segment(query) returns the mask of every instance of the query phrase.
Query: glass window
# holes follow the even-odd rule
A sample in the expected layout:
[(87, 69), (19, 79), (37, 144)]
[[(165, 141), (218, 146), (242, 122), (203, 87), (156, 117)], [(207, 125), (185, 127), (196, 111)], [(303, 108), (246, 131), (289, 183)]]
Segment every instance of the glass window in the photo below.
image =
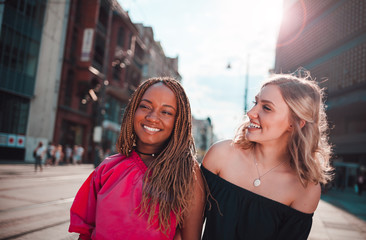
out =
[(64, 103), (65, 105), (70, 107), (71, 106), (72, 98), (73, 94), (72, 94), (74, 79), (74, 72), (71, 70), (69, 70), (67, 76), (65, 87), (64, 96)]
[(118, 31), (117, 40), (117, 45), (121, 47), (122, 48), (123, 48), (125, 33), (124, 28), (122, 27), (120, 27)]
[(105, 48), (105, 40), (100, 34), (96, 34), (95, 45), (93, 61), (93, 66), (101, 72), (103, 71), (104, 50)]
[(25, 98), (20, 97), (5, 93), (6, 92), (0, 92), (0, 132), (9, 133), (21, 134), (25, 134), (27, 125), (29, 109), (29, 100)]

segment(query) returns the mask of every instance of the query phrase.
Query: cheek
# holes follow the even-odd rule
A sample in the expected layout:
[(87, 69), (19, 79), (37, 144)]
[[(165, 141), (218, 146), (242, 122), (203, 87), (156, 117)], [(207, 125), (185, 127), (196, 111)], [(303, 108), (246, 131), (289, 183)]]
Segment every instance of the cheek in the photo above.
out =
[(136, 112), (133, 119), (133, 124), (134, 128), (136, 128), (141, 120), (141, 114), (139, 114), (136, 110)]
[(175, 119), (171, 119), (165, 122), (167, 123), (165, 125), (169, 130), (171, 134), (174, 128), (175, 123)]
[(135, 114), (134, 115), (134, 122), (141, 120), (143, 117), (143, 112), (140, 110), (136, 110)]

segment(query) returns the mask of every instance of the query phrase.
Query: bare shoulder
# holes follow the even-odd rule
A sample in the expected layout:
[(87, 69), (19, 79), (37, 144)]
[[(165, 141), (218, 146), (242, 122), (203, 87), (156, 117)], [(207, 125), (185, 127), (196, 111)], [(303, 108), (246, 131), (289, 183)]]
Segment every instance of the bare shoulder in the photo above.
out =
[(202, 163), (205, 168), (214, 173), (217, 174), (219, 173), (221, 168), (223, 164), (227, 164), (227, 159), (231, 159), (227, 157), (232, 154), (235, 147), (232, 140), (225, 140), (216, 143), (213, 145), (211, 147), (208, 151), (203, 159)]
[(305, 213), (314, 213), (318, 205), (320, 199), (321, 193), (321, 189), (320, 184), (308, 183), (309, 184), (305, 187), (307, 188), (302, 188), (298, 193), (295, 199), (291, 205), (294, 209), (298, 210)]

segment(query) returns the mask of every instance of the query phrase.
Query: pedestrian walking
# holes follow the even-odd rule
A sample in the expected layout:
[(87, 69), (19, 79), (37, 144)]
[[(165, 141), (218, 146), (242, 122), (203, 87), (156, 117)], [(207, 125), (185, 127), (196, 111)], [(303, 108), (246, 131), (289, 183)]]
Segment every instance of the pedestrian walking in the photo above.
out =
[(357, 186), (358, 194), (360, 197), (362, 194), (365, 183), (365, 178), (364, 174), (360, 169), (357, 177), (357, 184), (356, 182)]
[(188, 98), (179, 82), (171, 78), (154, 78), (146, 81), (139, 86), (131, 98), (126, 108), (121, 125), (121, 131), (116, 146), (119, 153), (107, 158), (97, 167), (78, 191), (71, 209), (71, 219), (69, 231), (80, 233), (80, 239), (147, 239), (151, 240), (172, 239), (183, 239), (196, 240), (200, 239), (203, 220), (203, 212), (205, 201), (205, 194), (203, 181), (198, 162), (194, 159), (195, 149), (194, 142), (191, 130), (192, 124), (192, 118)]
[(82, 162), (84, 151), (84, 149), (80, 144), (77, 149), (78, 161), (79, 164), (83, 163)]
[(54, 165), (55, 161), (55, 157), (56, 147), (52, 142), (49, 142), (47, 149), (47, 158), (45, 164), (46, 165)]
[(70, 164), (72, 161), (72, 147), (71, 149), (70, 145), (66, 145), (65, 150), (65, 160), (66, 164)]
[(75, 145), (74, 147), (73, 154), (73, 164), (78, 164), (82, 163), (82, 159), (84, 151), (84, 148), (83, 147), (79, 145)]
[(336, 183), (336, 189), (339, 190), (344, 191), (345, 187), (345, 167), (339, 167), (337, 168), (336, 169), (335, 179)]
[(63, 147), (60, 143), (56, 148), (55, 157), (55, 165), (58, 165), (63, 162), (64, 155), (63, 151)]
[(275, 75), (263, 84), (251, 110), (247, 113), (247, 117), (233, 140), (227, 140), (214, 144), (203, 159), (202, 169), (214, 201), (207, 205), (205, 214), (206, 221), (203, 239), (208, 240), (237, 239), (291, 239), (295, 240), (307, 239), (311, 229), (313, 214), (317, 207), (320, 198), (321, 190), (320, 183), (327, 183), (330, 178), (330, 168), (329, 163), (330, 147), (326, 139), (327, 125), (322, 98), (322, 91), (313, 79), (301, 78), (290, 75)]
[(42, 161), (44, 156), (46, 152), (46, 149), (42, 142), (41, 141), (37, 144), (39, 145), (34, 149), (33, 154), (33, 155), (35, 159), (35, 172), (37, 172), (37, 167), (39, 166), (41, 172), (43, 170), (42, 165)]

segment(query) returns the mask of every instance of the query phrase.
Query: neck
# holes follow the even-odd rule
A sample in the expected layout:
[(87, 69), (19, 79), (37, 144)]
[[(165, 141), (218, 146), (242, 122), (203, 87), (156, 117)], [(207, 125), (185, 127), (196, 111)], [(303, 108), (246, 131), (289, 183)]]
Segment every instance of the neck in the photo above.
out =
[(264, 146), (260, 144), (256, 144), (253, 150), (256, 158), (258, 162), (259, 163), (265, 166), (271, 166), (274, 164), (284, 161), (285, 159), (289, 159), (289, 155), (287, 152), (286, 148), (278, 148), (278, 146)]
[(157, 156), (159, 153), (147, 153), (139, 151), (136, 147), (135, 150), (138, 154), (148, 156), (153, 157), (153, 158)]

